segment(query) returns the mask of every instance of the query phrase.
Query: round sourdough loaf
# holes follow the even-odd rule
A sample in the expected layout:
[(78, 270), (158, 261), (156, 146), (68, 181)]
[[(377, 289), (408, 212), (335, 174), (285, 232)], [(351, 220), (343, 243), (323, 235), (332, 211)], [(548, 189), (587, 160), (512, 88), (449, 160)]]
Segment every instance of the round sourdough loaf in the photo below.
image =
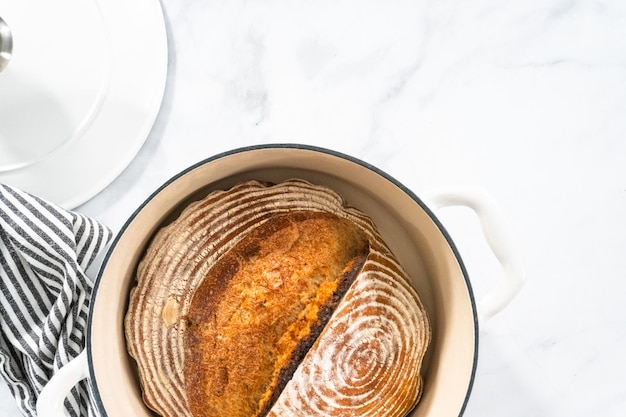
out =
[(125, 319), (128, 352), (136, 361), (145, 404), (164, 417), (257, 416), (405, 416), (415, 407), (422, 393), (420, 370), (431, 335), (428, 319), (416, 291), (368, 216), (346, 205), (345, 201), (330, 189), (299, 180), (289, 180), (276, 185), (250, 180), (225, 191), (216, 191), (186, 207), (178, 217), (155, 235), (138, 267)]

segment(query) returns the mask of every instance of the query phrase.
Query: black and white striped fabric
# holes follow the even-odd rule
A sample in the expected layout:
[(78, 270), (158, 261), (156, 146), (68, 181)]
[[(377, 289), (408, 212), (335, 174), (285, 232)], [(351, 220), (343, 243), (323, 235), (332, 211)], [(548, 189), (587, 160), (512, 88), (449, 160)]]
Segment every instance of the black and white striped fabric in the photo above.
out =
[[(57, 370), (83, 350), (92, 283), (84, 272), (100, 251), (104, 249), (111, 237), (111, 230), (84, 215), (62, 209), (62, 208), (9, 186), (0, 184), (0, 303), (0, 375), (5, 379), (23, 414), (30, 417), (36, 417), (36, 400), (43, 387)], [(91, 394), (87, 381), (83, 381), (72, 390), (65, 403), (68, 414), (73, 417), (98, 415), (92, 407)]]

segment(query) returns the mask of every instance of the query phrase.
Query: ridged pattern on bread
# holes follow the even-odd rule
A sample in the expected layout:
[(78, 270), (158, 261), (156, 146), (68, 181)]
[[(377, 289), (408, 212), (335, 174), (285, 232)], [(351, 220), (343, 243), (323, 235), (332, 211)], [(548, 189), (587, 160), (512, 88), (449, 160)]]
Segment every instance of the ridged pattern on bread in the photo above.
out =
[(430, 328), (423, 308), (415, 291), (408, 283), (406, 274), (390, 252), (370, 219), (359, 211), (345, 206), (344, 200), (331, 190), (299, 180), (290, 180), (273, 186), (255, 181), (242, 183), (227, 191), (213, 192), (203, 200), (190, 204), (174, 222), (160, 230), (151, 243), (137, 270), (137, 286), (132, 289), (125, 324), (128, 350), (136, 362), (146, 404), (161, 415), (193, 417), (191, 401), (185, 375), (185, 348), (190, 326), (189, 314), (194, 295), (214, 266), (232, 249), (272, 217), (298, 211), (328, 213), (353, 223), (367, 238), (369, 247), (365, 263), (321, 332), (298, 366), (284, 389), (273, 394), (268, 404), (260, 404), (258, 414), (277, 416), (339, 416), (358, 415), (403, 416), (415, 405), (421, 393), (420, 367), (430, 336)]
[(403, 279), (402, 268), (385, 252), (372, 251), (362, 271), (349, 290), (315, 344), (304, 359), (268, 415), (272, 417), (285, 416), (346, 416), (404, 416), (418, 403), (422, 391), (422, 380), (418, 374), (430, 336), (430, 331), (427, 319), (419, 307), (414, 289)]

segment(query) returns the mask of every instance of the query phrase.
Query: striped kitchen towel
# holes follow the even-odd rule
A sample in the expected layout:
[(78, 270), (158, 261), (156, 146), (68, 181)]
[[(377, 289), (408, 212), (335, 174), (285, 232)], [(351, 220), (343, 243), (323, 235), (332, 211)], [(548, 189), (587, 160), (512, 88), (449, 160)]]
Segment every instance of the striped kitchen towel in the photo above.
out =
[[(5, 379), (23, 414), (30, 417), (36, 417), (36, 400), (43, 387), (57, 370), (83, 350), (92, 283), (84, 272), (100, 251), (104, 249), (111, 237), (110, 229), (83, 215), (69, 211), (12, 187), (0, 183), (0, 305), (0, 375)], [(72, 389), (65, 403), (68, 414), (73, 417), (98, 415), (92, 408), (91, 391), (85, 380)]]

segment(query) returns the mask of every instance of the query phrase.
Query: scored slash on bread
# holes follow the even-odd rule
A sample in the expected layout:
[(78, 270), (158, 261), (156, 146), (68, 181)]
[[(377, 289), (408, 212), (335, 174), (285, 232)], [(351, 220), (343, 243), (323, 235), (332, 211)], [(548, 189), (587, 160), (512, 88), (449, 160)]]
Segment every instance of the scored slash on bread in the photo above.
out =
[(125, 324), (128, 351), (136, 361), (145, 403), (163, 417), (256, 416), (404, 416), (417, 404), (422, 391), (420, 369), (430, 338), (430, 327), (424, 308), (403, 269), (389, 250), (369, 217), (347, 205), (335, 191), (300, 180), (290, 180), (274, 185), (251, 180), (224, 191), (217, 191), (185, 208), (178, 218), (155, 235), (137, 269), (137, 285), (132, 289)]

